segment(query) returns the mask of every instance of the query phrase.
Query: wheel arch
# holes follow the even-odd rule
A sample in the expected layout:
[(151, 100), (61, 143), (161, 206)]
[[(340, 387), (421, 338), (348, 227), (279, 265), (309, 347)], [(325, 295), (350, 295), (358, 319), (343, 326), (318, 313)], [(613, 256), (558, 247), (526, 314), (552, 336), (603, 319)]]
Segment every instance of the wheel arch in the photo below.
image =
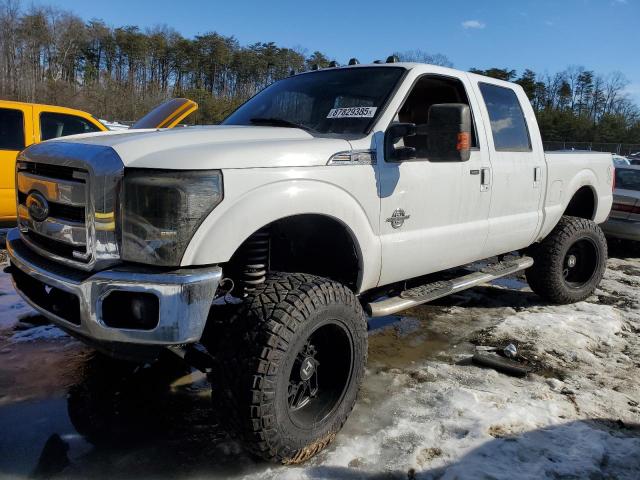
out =
[(287, 221), (317, 218), (334, 227), (338, 226), (347, 234), (357, 254), (359, 270), (355, 288), (357, 293), (374, 287), (378, 284), (381, 261), (379, 240), (363, 207), (349, 192), (335, 185), (313, 180), (280, 181), (261, 186), (242, 195), (238, 198), (226, 199), (207, 217), (191, 240), (182, 260), (182, 266), (217, 264), (229, 262), (240, 247), (253, 233), (268, 225), (277, 224)]
[[(362, 251), (354, 232), (341, 220), (329, 215), (304, 213), (281, 218), (261, 227), (247, 237), (238, 247), (229, 260), (225, 271), (238, 272), (242, 267), (244, 260), (245, 243), (256, 233), (269, 229), (270, 247), (269, 271), (309, 274), (327, 278), (344, 284), (356, 292), (362, 283), (363, 263)], [(238, 283), (234, 278), (234, 283)]]
[(581, 186), (573, 193), (562, 214), (564, 216), (571, 216), (583, 218), (589, 220), (594, 220), (597, 210), (597, 195), (595, 190), (591, 184)]
[(599, 183), (595, 173), (589, 169), (584, 169), (573, 176), (567, 185), (560, 181), (554, 181), (547, 193), (546, 204), (544, 208), (545, 216), (545, 221), (536, 241), (544, 239), (555, 227), (563, 216), (573, 216), (601, 223), (607, 218), (612, 198), (611, 190), (604, 192), (603, 188), (598, 187)]

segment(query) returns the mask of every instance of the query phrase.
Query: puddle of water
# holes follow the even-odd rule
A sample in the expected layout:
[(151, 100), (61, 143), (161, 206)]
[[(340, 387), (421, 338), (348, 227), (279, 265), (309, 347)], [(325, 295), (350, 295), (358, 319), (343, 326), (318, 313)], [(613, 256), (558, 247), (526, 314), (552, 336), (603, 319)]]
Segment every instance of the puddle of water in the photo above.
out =
[(260, 466), (220, 429), (215, 413), (211, 407), (210, 388), (204, 376), (189, 369), (178, 359), (168, 358), (152, 366), (134, 367), (74, 349), (73, 353), (49, 350), (41, 343), (38, 347), (28, 352), (34, 356), (33, 363), (48, 357), (42, 368), (30, 365), (41, 374), (28, 377), (14, 376), (15, 384), (10, 386), (9, 372), (16, 372), (15, 367), (7, 369), (7, 362), (0, 364), (0, 379), (4, 392), (19, 389), (28, 400), (19, 400), (13, 392), (0, 407), (0, 476), (29, 476), (54, 477), (59, 474), (67, 478), (103, 477), (107, 471), (110, 478), (149, 478), (185, 476), (206, 474), (210, 478), (227, 478), (255, 471)]
[(368, 362), (370, 366), (389, 368), (403, 368), (418, 361), (435, 359), (452, 346), (449, 338), (441, 332), (430, 327), (429, 322), (414, 317), (392, 316), (371, 319), (369, 337), (369, 355)]
[(91, 351), (78, 342), (65, 339), (61, 341), (45, 342), (16, 342), (0, 341), (0, 406), (24, 400), (58, 395), (62, 395), (66, 392), (66, 388), (74, 382), (83, 363)]

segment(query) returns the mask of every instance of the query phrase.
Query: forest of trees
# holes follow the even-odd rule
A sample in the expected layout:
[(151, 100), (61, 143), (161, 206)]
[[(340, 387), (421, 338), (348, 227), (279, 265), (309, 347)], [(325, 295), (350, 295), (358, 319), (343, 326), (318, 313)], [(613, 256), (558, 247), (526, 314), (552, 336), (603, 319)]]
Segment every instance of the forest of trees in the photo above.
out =
[[(308, 69), (315, 64), (325, 68), (332, 59), (319, 51), (308, 54), (305, 50), (280, 47), (272, 42), (242, 45), (234, 38), (212, 32), (187, 38), (169, 27), (163, 26), (143, 31), (135, 26), (110, 26), (99, 20), (85, 21), (72, 13), (53, 7), (34, 6), (25, 10), (17, 0), (0, 0), (0, 98), (68, 106), (82, 109), (109, 120), (135, 120), (168, 97), (184, 96), (197, 101), (201, 107), (194, 118), (197, 123), (216, 123), (240, 103), (275, 80)], [(545, 140), (557, 140), (640, 143), (640, 111), (625, 93), (626, 81), (619, 72), (605, 76), (581, 67), (571, 67), (554, 75), (539, 75), (528, 69), (519, 75), (513, 70), (496, 68), (472, 71), (519, 83), (526, 91), (536, 111)], [(447, 66), (454, 64), (443, 54), (430, 55), (420, 50), (395, 53), (403, 60), (422, 61)]]

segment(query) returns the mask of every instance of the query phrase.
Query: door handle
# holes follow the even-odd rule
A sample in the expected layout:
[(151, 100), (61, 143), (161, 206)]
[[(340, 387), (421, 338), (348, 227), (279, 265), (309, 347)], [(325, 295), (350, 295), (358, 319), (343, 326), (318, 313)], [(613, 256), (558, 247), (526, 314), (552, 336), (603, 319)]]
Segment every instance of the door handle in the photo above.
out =
[(534, 173), (533, 188), (538, 188), (539, 186), (542, 174), (541, 167), (535, 167), (534, 169)]
[(481, 192), (485, 192), (489, 190), (491, 182), (491, 175), (490, 168), (488, 167), (482, 167), (480, 173), (480, 184), (481, 182), (480, 190)]

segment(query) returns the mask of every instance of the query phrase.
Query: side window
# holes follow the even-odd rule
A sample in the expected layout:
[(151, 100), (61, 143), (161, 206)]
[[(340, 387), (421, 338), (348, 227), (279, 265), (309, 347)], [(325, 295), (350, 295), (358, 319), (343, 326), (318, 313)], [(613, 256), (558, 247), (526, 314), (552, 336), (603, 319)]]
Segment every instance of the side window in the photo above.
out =
[(100, 129), (83, 118), (74, 115), (44, 112), (40, 116), (40, 121), (41, 139), (42, 141), (54, 138), (77, 134), (100, 131)]
[(22, 150), (25, 146), (24, 120), (22, 111), (13, 109), (0, 109), (0, 150)]
[(515, 92), (511, 89), (490, 84), (480, 83), (479, 86), (489, 114), (495, 149), (498, 151), (531, 151), (531, 143), (525, 118), (521, 107)]
[[(433, 104), (452, 103), (461, 103), (470, 106), (464, 85), (459, 79), (434, 75), (427, 75), (418, 79), (404, 103), (398, 112), (394, 121), (404, 123), (412, 123), (418, 126), (426, 126), (429, 114), (429, 109)], [(421, 159), (428, 159), (426, 130), (419, 130), (417, 135), (404, 138), (404, 146), (416, 148), (416, 158)], [(471, 148), (477, 148), (478, 144), (472, 112)]]

